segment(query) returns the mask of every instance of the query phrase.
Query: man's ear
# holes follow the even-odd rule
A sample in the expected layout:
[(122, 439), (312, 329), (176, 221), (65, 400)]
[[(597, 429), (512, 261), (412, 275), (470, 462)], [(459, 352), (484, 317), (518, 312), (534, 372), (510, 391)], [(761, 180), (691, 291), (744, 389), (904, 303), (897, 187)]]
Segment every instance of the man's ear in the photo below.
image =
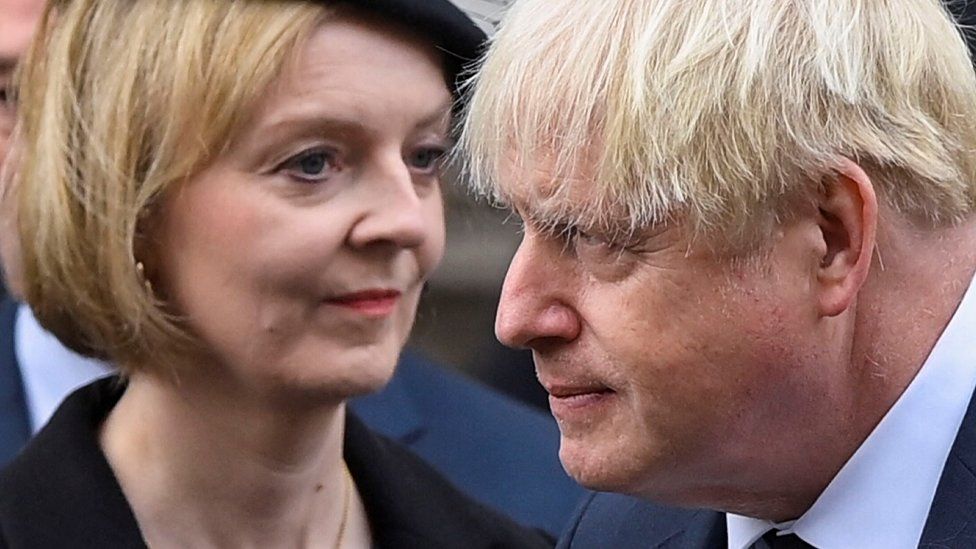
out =
[(875, 246), (878, 215), (878, 205), (873, 183), (860, 166), (845, 158), (835, 169), (835, 177), (822, 183), (823, 187), (818, 200), (819, 214), (818, 225), (825, 245), (817, 272), (819, 307), (821, 316), (829, 317), (839, 315), (850, 307), (869, 274)]

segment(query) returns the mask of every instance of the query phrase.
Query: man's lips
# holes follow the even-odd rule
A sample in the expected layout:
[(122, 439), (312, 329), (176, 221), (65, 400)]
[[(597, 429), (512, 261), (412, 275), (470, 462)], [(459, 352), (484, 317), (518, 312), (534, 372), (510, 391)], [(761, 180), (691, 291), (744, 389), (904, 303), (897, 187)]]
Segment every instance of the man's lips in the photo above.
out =
[(551, 398), (566, 399), (588, 395), (608, 393), (615, 392), (605, 385), (597, 383), (589, 383), (582, 385), (544, 385)]
[(391, 289), (369, 289), (332, 297), (325, 300), (326, 303), (359, 312), (369, 316), (385, 316), (392, 312), (402, 295), (400, 291)]
[(588, 381), (563, 384), (543, 384), (549, 394), (550, 412), (561, 422), (590, 421), (597, 414), (604, 412), (617, 394), (615, 390), (599, 382)]

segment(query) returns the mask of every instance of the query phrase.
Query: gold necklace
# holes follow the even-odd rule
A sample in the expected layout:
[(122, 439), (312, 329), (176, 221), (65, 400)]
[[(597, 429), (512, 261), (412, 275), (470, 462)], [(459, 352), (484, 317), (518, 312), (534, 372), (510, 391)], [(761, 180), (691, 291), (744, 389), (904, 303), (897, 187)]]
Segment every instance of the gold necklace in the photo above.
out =
[(350, 503), (353, 481), (347, 465), (343, 459), (344, 482), (344, 491), (342, 515), (335, 544), (335, 549), (340, 549), (343, 543), (349, 516)]

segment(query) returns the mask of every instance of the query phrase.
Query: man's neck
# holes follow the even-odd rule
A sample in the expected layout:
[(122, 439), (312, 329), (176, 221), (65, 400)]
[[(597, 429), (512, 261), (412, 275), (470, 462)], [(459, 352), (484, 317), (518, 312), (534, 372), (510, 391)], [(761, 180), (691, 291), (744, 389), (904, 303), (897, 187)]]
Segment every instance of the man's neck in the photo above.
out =
[(900, 397), (926, 361), (957, 310), (976, 273), (976, 222), (971, 222), (930, 234), (905, 226), (887, 225), (879, 234), (878, 250), (871, 275), (860, 294), (851, 353), (851, 371), (859, 385), (856, 422), (874, 426)]
[(926, 361), (956, 311), (976, 272), (976, 223), (969, 223), (934, 233), (887, 225), (879, 233), (878, 251), (869, 278), (862, 287), (851, 312), (844, 318), (827, 319), (835, 325), (828, 329), (844, 332), (847, 345), (824, 357), (813, 377), (795, 393), (781, 396), (783, 424), (774, 427), (772, 432), (752, 433), (749, 446), (754, 446), (757, 438), (765, 440), (760, 456), (753, 447), (739, 450), (743, 460), (724, 463), (724, 469), (712, 476), (720, 482), (703, 486), (695, 493), (686, 492), (671, 502), (682, 506), (705, 507), (776, 522), (785, 522), (804, 515), (903, 394)]
[(789, 490), (793, 491), (792, 498), (785, 492), (778, 498), (769, 493), (770, 508), (754, 507), (744, 514), (779, 522), (796, 519), (806, 512), (901, 397), (920, 371), (952, 318), (970, 285), (976, 270), (976, 222), (932, 233), (902, 226), (887, 225), (879, 236), (878, 248), (871, 274), (859, 293), (853, 320), (853, 334), (849, 350), (847, 396), (838, 400), (848, 405), (837, 408), (843, 412), (825, 423), (838, 425), (832, 438), (825, 433), (806, 450), (798, 446), (793, 451), (792, 467), (799, 471), (811, 470), (811, 461), (818, 461), (823, 464), (817, 473), (806, 477), (794, 474)]

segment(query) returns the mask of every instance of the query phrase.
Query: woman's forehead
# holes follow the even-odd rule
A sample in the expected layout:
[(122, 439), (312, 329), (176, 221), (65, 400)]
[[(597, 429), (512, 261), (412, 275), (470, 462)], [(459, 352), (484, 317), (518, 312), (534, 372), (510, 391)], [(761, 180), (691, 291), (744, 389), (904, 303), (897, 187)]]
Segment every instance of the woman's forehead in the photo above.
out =
[(319, 26), (286, 65), (256, 107), (252, 129), (262, 134), (300, 126), (337, 132), (366, 130), (379, 131), (395, 125), (406, 130), (429, 129), (444, 133), (450, 126), (452, 101), (436, 53), (430, 45), (387, 32), (366, 22), (346, 18), (327, 22)]

